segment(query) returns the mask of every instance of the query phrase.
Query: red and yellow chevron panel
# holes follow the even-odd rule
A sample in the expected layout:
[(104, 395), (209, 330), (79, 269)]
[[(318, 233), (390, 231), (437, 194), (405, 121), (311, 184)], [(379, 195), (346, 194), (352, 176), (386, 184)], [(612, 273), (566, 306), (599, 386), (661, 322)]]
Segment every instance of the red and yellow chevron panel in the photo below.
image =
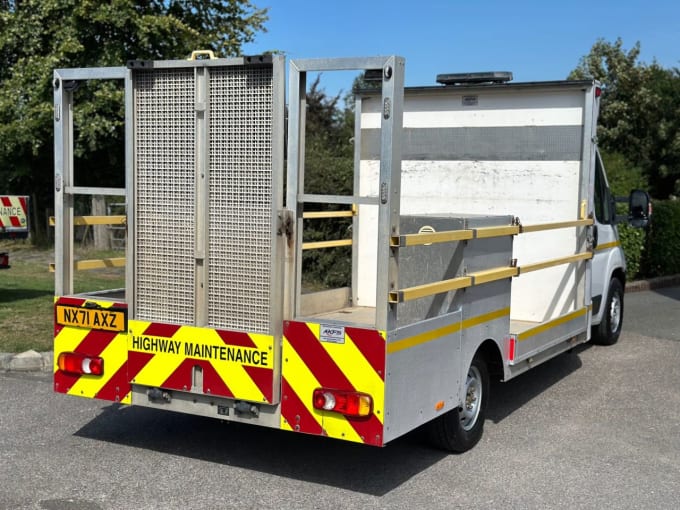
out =
[(274, 337), (262, 334), (237, 332), (191, 326), (185, 326), (130, 320), (128, 325), (129, 333), (128, 339), (130, 382), (135, 384), (184, 391), (199, 391), (206, 394), (269, 404), (274, 404), (274, 370), (275, 362)]
[(20, 230), (28, 228), (27, 204), (28, 200), (28, 196), (9, 196), (5, 195), (0, 197), (0, 229), (6, 230), (11, 230), (15, 229)]
[[(326, 326), (322, 324), (288, 321), (284, 323), (281, 401), (281, 428), (310, 434), (323, 435), (339, 439), (379, 446), (383, 446), (385, 355), (385, 333), (374, 330), (344, 326)], [(337, 390), (364, 392), (372, 396), (373, 402), (372, 415), (361, 418), (346, 417), (340, 414), (314, 408), (312, 398), (314, 390), (322, 387)], [(328, 335), (322, 332), (327, 328), (333, 330)]]
[[(126, 319), (127, 305), (123, 303), (67, 297), (60, 297), (55, 300), (55, 323), (53, 380), (55, 391), (66, 394), (115, 401), (130, 404), (130, 389), (127, 365), (127, 342)], [(104, 361), (104, 371), (102, 375), (93, 375), (89, 374), (75, 375), (62, 372), (58, 366), (58, 355), (63, 352), (73, 352), (85, 355), (102, 357)]]

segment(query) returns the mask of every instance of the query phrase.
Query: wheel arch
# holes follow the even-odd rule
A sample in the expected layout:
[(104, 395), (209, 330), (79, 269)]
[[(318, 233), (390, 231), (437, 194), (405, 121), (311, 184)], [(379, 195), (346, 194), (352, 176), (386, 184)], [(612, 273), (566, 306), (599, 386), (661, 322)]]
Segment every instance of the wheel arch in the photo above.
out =
[(618, 266), (613, 269), (610, 276), (606, 281), (600, 303), (598, 313), (593, 315), (592, 320), (592, 325), (595, 326), (600, 323), (604, 315), (604, 304), (607, 302), (609, 289), (609, 284), (612, 279), (618, 279), (625, 292), (626, 278), (626, 272), (625, 267)]
[(501, 349), (494, 339), (489, 338), (481, 343), (476, 352), (475, 356), (479, 355), (483, 357), (487, 365), (489, 375), (492, 380), (503, 380), (505, 377), (504, 359), (503, 358)]

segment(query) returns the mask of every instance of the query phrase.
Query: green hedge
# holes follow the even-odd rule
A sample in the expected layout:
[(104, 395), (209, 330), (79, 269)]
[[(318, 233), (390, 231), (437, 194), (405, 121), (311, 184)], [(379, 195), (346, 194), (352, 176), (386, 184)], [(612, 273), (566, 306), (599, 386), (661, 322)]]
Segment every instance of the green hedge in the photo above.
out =
[(618, 225), (619, 236), (626, 260), (627, 272), (627, 280), (633, 280), (640, 276), (642, 263), (642, 259), (645, 248), (645, 230), (638, 228), (634, 228), (626, 224)]
[(652, 221), (648, 232), (642, 265), (645, 276), (651, 277), (669, 275), (680, 274), (680, 201), (676, 200), (654, 201)]

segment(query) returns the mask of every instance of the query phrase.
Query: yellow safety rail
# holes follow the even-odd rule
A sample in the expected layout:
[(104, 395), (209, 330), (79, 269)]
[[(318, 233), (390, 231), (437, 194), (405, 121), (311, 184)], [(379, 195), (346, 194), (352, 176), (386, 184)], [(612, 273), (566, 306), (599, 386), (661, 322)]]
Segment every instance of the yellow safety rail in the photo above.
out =
[(524, 225), (520, 226), (520, 233), (525, 233), (542, 231), (573, 227), (589, 226), (594, 224), (594, 220), (590, 218), (586, 219), (569, 221), (549, 223), (529, 225)]
[(335, 218), (350, 217), (355, 216), (355, 212), (352, 210), (345, 210), (343, 211), (309, 211), (303, 213), (303, 219), (310, 219), (331, 218)]
[[(73, 220), (73, 224), (78, 226), (85, 225), (116, 225), (123, 226), (127, 224), (126, 216), (122, 215), (114, 215), (112, 216), (74, 216)], [(49, 219), (49, 226), (55, 226), (55, 218), (51, 216)]]
[[(354, 217), (357, 213), (357, 209), (353, 206), (351, 210), (331, 211), (313, 211), (303, 212), (302, 219), (316, 219), (339, 218)], [(302, 244), (302, 250), (322, 249), (345, 246), (350, 246), (353, 244), (352, 239), (342, 239), (340, 240), (336, 240), (312, 242), (306, 242)]]
[[(87, 216), (73, 216), (73, 224), (77, 226), (110, 225), (125, 226), (127, 223), (127, 217), (123, 215), (100, 216), (96, 215), (91, 215)], [(125, 267), (125, 257), (120, 257), (116, 258), (111, 258), (74, 261), (73, 270), (88, 270), (121, 267)], [(55, 226), (55, 219), (52, 215), (49, 219), (49, 226)], [(55, 272), (55, 263), (49, 263), (49, 272)]]
[[(491, 282), (555, 266), (587, 260), (593, 257), (592, 250), (567, 256), (529, 264), (520, 267), (506, 266), (489, 269), (442, 281), (419, 285), (390, 292), (387, 300), (393, 304), (409, 301), (437, 294)], [(391, 237), (390, 242), (391, 247), (405, 247), (466, 240), (499, 237), (518, 234), (566, 228), (590, 226), (594, 223), (592, 218), (579, 220), (529, 225), (516, 225), (436, 232), (426, 232), (415, 234), (409, 234)]]
[(352, 239), (342, 239), (340, 240), (336, 240), (313, 242), (307, 242), (302, 244), (302, 250), (320, 249), (329, 248), (335, 247), (348, 246), (352, 245)]
[(389, 244), (393, 247), (405, 247), (475, 239), (489, 238), (533, 232), (583, 226), (589, 226), (593, 224), (593, 219), (583, 219), (570, 221), (528, 225), (517, 225), (486, 227), (471, 229), (456, 230), (436, 232), (428, 232), (413, 234), (408, 234), (397, 236), (392, 236)]
[[(126, 257), (120, 257), (116, 258), (110, 258), (75, 261), (73, 267), (76, 270), (84, 270), (101, 269), (121, 267), (125, 266)], [(49, 263), (49, 271), (54, 273), (55, 267), (55, 263)]]

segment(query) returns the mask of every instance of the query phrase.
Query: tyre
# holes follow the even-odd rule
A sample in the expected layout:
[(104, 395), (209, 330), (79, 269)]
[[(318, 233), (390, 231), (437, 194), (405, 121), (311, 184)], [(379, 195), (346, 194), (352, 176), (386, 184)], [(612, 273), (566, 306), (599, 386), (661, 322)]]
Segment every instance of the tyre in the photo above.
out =
[(465, 385), (465, 400), (462, 407), (450, 411), (428, 423), (430, 441), (436, 447), (453, 452), (462, 453), (474, 447), (482, 436), (487, 404), (489, 396), (489, 374), (487, 364), (478, 354), (473, 360), (468, 370)]
[(604, 309), (601, 321), (599, 325), (593, 327), (591, 334), (593, 343), (601, 345), (612, 345), (617, 342), (622, 328), (624, 305), (624, 292), (622, 283), (617, 278), (613, 278), (610, 282)]

